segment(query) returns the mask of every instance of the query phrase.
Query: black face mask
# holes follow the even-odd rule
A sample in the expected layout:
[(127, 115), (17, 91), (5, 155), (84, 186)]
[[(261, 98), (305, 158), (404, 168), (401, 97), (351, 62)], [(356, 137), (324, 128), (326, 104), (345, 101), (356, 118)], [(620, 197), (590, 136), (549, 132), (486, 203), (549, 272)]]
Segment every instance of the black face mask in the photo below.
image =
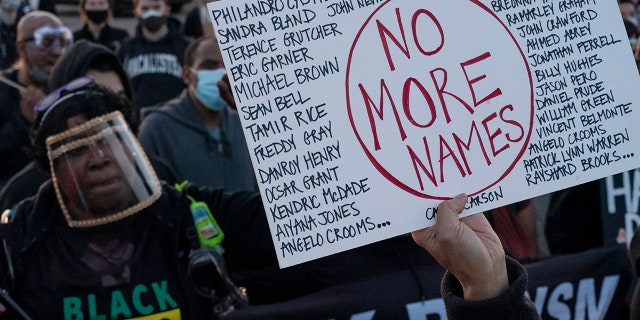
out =
[(141, 25), (149, 31), (153, 33), (159, 30), (162, 26), (166, 24), (167, 18), (166, 16), (151, 16), (144, 19), (140, 19), (140, 21)]
[(86, 15), (89, 20), (96, 24), (100, 24), (106, 21), (106, 20), (108, 16), (108, 10), (104, 9), (106, 10), (86, 10)]

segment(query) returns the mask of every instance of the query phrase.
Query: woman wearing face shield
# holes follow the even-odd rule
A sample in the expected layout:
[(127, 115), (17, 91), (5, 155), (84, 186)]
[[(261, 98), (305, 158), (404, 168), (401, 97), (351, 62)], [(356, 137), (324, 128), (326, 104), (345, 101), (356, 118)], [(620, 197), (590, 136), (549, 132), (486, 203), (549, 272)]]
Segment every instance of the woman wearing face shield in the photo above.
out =
[[(48, 95), (36, 107), (37, 117), (32, 132), (35, 156), (39, 165), (51, 173), (52, 179), (41, 186), (37, 195), (16, 206), (12, 214), (14, 221), (0, 226), (0, 236), (4, 241), (0, 254), (2, 270), (11, 270), (0, 274), (0, 283), (29, 316), (35, 319), (54, 319), (90, 317), (131, 318), (150, 316), (172, 319), (213, 319), (213, 307), (234, 288), (228, 277), (220, 276), (225, 286), (212, 291), (199, 290), (191, 279), (193, 256), (200, 257), (199, 263), (213, 259), (203, 253), (194, 231), (194, 224), (186, 194), (160, 182), (127, 124), (135, 115), (130, 101), (109, 90), (94, 84), (92, 77), (80, 77)], [(197, 198), (207, 202), (222, 228), (228, 228), (229, 236), (235, 233), (225, 215), (243, 215), (256, 221), (265, 228), (254, 228), (256, 242), (239, 245), (234, 242), (247, 240), (230, 236), (225, 244), (230, 253), (224, 256), (230, 262), (249, 266), (256, 263), (272, 263), (273, 245), (267, 240), (269, 236), (259, 197), (253, 193), (236, 193), (232, 197), (219, 190), (197, 189)], [(234, 307), (234, 299), (226, 299), (224, 307)], [(12, 319), (11, 309), (5, 317)]]

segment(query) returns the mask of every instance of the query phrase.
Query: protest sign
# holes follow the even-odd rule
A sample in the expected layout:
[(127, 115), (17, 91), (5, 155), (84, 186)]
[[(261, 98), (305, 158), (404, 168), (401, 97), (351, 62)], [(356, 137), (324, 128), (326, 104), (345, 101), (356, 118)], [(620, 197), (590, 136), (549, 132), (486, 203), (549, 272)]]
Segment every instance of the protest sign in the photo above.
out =
[(318, 0), (233, 0), (207, 4), (234, 93), (281, 267), (285, 267), (432, 225), (439, 202), (462, 192), (470, 195), (465, 214), (472, 214), (638, 167), (637, 141), (640, 128), (630, 125), (638, 100), (638, 75), (616, 3), (588, 1), (483, 1), (449, 0), (434, 1)]

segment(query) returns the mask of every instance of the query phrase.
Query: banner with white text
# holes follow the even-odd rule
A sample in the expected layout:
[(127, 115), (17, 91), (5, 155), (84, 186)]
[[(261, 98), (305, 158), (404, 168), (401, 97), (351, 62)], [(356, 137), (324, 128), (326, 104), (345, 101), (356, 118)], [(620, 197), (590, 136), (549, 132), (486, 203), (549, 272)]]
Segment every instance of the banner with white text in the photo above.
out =
[[(440, 292), (440, 284), (444, 271), (440, 266), (423, 266), (417, 269), (417, 275), (411, 271), (396, 272), (361, 281), (333, 287), (295, 300), (274, 304), (253, 306), (233, 312), (226, 320), (257, 319), (309, 319), (335, 320), (418, 319), (447, 319), (443, 301)], [(623, 244), (589, 250), (576, 254), (564, 255), (525, 265), (529, 278), (527, 293), (543, 319), (594, 319), (617, 320), (626, 314), (630, 297), (629, 293), (633, 290), (635, 282), (626, 254), (626, 249)]]

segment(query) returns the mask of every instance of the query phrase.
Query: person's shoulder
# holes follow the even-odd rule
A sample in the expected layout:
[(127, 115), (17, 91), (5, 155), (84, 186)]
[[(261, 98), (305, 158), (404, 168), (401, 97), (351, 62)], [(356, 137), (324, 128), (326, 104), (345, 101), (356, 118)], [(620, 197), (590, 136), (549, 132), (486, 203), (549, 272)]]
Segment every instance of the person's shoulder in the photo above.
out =
[[(18, 70), (12, 67), (8, 68), (0, 71), (0, 77), (3, 77), (12, 81), (16, 83), (17, 79)], [(6, 95), (10, 92), (17, 91), (16, 89), (9, 85), (1, 81), (0, 82), (0, 95)]]
[(143, 108), (141, 112), (142, 114), (142, 123), (147, 122), (153, 122), (153, 123), (169, 121), (173, 121), (172, 119), (181, 115), (180, 110), (183, 102), (182, 99), (182, 95), (158, 105)]
[(141, 38), (140, 37), (142, 36), (135, 35), (134, 36), (125, 38), (122, 42), (122, 45), (118, 52), (118, 53), (121, 58), (128, 55), (139, 49), (136, 48), (138, 43), (140, 43)]
[(230, 107), (226, 107), (228, 108), (225, 108), (225, 117), (224, 117), (228, 123), (231, 123), (235, 125), (241, 125), (240, 115), (239, 114), (237, 110)]
[(36, 165), (35, 161), (32, 161), (21, 170), (10, 178), (0, 192), (0, 209), (5, 209), (13, 207), (22, 200), (35, 195), (43, 182), (47, 181), (49, 177), (47, 173)]
[(168, 24), (169, 28), (169, 32), (168, 37), (170, 41), (174, 41), (179, 43), (186, 48), (190, 42), (191, 38), (185, 35), (184, 35), (182, 23), (174, 17), (169, 17)]
[(184, 111), (181, 99), (176, 98), (166, 102), (166, 103), (156, 106), (142, 108), (141, 115), (141, 120), (139, 128), (139, 135), (144, 136), (148, 135), (152, 132), (160, 133), (167, 130), (161, 130), (161, 128), (165, 128), (174, 127), (176, 124), (185, 122), (184, 115)]
[(151, 209), (152, 215), (169, 226), (173, 227), (177, 225), (185, 218), (185, 214), (189, 212), (189, 202), (185, 195), (177, 190), (174, 186), (166, 182), (161, 182), (162, 195), (151, 205)]
[(112, 26), (107, 24), (102, 31), (101, 36), (102, 41), (106, 41), (103, 44), (109, 47), (117, 53), (122, 47), (124, 43), (130, 39), (130, 35), (127, 30)]
[(79, 36), (86, 36), (87, 33), (89, 33), (88, 27), (89, 26), (85, 23), (73, 31), (74, 40), (78, 40), (74, 37)]
[(57, 199), (54, 190), (52, 182), (48, 181), (42, 185), (35, 196), (24, 199), (17, 204), (11, 209), (12, 213), (12, 220), (7, 226), (5, 235), (13, 248), (21, 248), (27, 246), (36, 240), (48, 226), (54, 215), (52, 212), (57, 204)]
[(130, 37), (130, 35), (128, 31), (124, 29), (116, 27), (110, 25), (106, 25), (111, 29), (112, 34), (117, 37)]

